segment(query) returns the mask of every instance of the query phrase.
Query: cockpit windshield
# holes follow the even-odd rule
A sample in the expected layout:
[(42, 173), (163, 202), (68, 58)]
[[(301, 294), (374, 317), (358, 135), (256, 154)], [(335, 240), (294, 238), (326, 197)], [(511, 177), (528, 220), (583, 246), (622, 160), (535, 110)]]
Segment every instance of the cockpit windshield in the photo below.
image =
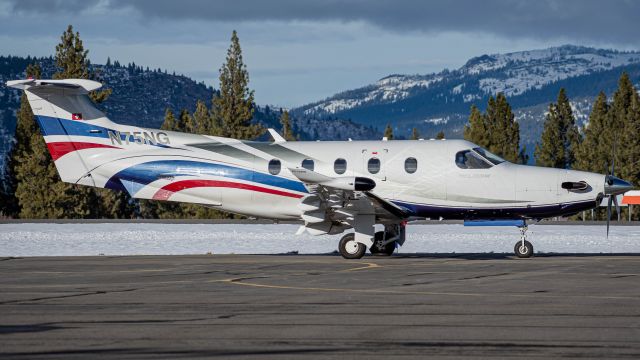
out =
[(494, 154), (482, 148), (478, 147), (472, 149), (460, 151), (456, 155), (455, 162), (458, 167), (464, 169), (486, 169), (506, 161), (505, 160)]
[(477, 148), (473, 148), (473, 150), (481, 155), (486, 159), (492, 163), (493, 165), (497, 165), (506, 161), (500, 157), (492, 153), (487, 150), (480, 147), (475, 147)]

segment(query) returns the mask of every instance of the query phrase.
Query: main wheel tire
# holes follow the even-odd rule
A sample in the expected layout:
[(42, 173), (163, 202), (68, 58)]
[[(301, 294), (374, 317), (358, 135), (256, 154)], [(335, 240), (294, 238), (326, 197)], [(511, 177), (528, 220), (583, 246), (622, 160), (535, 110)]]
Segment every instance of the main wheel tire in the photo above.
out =
[(366, 246), (362, 244), (355, 241), (355, 236), (352, 232), (342, 237), (339, 243), (339, 251), (343, 258), (348, 259), (358, 259), (362, 258), (366, 251)]
[(514, 249), (515, 255), (520, 258), (529, 258), (533, 256), (534, 251), (533, 246), (530, 242), (525, 240), (523, 245), (522, 241), (519, 241), (515, 244)]
[(375, 233), (374, 240), (373, 244), (370, 249), (371, 254), (381, 256), (388, 256), (392, 255), (395, 250), (396, 245), (395, 241), (382, 245), (382, 243), (384, 240), (384, 231), (380, 231)]

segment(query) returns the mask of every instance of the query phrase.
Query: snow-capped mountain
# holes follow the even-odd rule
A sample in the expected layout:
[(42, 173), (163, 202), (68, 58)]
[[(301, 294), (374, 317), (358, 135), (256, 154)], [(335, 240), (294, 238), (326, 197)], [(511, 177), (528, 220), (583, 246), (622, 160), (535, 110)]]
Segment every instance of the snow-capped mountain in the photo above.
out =
[(524, 129), (522, 133), (523, 142), (531, 149), (538, 139), (548, 104), (555, 100), (560, 87), (565, 87), (580, 121), (587, 119), (593, 99), (601, 89), (610, 95), (615, 89), (619, 77), (624, 70), (630, 75), (634, 83), (640, 83), (640, 52), (625, 52), (567, 45), (559, 47), (503, 54), (484, 55), (470, 59), (465, 65), (456, 70), (424, 75), (390, 75), (362, 88), (342, 92), (324, 100), (303, 106), (294, 110), (295, 114), (320, 118), (342, 118), (379, 128), (391, 123), (399, 136), (409, 136), (412, 127), (417, 127), (426, 138), (443, 129), (448, 137), (460, 137), (472, 103), (484, 110), (489, 96), (502, 92), (506, 95)]

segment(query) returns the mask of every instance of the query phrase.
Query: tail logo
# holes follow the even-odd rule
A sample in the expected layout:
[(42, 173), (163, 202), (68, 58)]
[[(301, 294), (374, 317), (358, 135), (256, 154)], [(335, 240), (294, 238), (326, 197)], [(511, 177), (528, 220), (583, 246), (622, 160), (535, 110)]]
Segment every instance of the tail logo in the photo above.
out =
[(71, 117), (73, 121), (74, 120), (83, 120), (82, 113), (73, 113)]

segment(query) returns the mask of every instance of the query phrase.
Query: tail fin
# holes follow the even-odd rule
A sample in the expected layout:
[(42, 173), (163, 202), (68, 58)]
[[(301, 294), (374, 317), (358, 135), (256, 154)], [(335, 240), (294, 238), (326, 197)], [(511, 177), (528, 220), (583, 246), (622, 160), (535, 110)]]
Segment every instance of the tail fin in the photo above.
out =
[(97, 186), (89, 174), (90, 169), (78, 150), (97, 148), (113, 148), (104, 129), (115, 126), (102, 112), (97, 109), (87, 95), (91, 91), (98, 89), (103, 85), (98, 82), (82, 79), (48, 80), (28, 80), (7, 81), (7, 86), (25, 90), (31, 108), (38, 121), (42, 134), (62, 180), (68, 182), (92, 186)]

